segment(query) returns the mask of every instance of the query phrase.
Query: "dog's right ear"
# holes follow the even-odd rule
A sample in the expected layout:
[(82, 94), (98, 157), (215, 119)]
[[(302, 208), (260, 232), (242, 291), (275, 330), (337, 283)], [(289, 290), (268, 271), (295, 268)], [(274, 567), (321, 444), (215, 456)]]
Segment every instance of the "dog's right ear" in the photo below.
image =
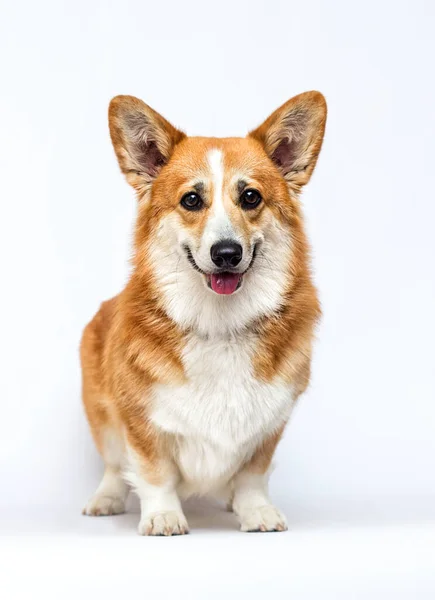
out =
[(120, 95), (112, 99), (109, 106), (109, 125), (111, 138), (121, 170), (126, 176), (127, 180), (136, 190), (140, 196), (148, 190), (151, 183), (169, 159), (175, 147), (186, 135), (174, 127), (159, 114), (143, 102), (135, 97)]

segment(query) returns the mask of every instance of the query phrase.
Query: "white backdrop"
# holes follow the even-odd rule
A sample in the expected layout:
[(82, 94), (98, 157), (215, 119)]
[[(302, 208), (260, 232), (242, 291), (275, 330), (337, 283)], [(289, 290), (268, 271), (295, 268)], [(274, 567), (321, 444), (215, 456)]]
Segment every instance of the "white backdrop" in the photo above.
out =
[(276, 503), (286, 505), (290, 523), (302, 514), (314, 522), (321, 514), (400, 515), (409, 520), (435, 516), (435, 385), (434, 370), (435, 238), (434, 233), (435, 85), (433, 76), (435, 5), (427, 1), (291, 1), (149, 2), (137, 0), (111, 1), (30, 1), (1, 3), (0, 36), (1, 75), (0, 146), (1, 365), (0, 469), (3, 483), (0, 504), (9, 509), (32, 505), (39, 510), (57, 506), (78, 512), (100, 478), (101, 464), (93, 446), (81, 406), (78, 346), (82, 328), (103, 300), (117, 293), (127, 279), (135, 199), (119, 172), (109, 138), (106, 113), (110, 98), (119, 93), (137, 95), (191, 135), (244, 135), (291, 95), (317, 88), (328, 98), (329, 116), (325, 141), (316, 171), (303, 197), (313, 251), (314, 267), (324, 312), (316, 349), (311, 389), (300, 401), (278, 453), (271, 487)]

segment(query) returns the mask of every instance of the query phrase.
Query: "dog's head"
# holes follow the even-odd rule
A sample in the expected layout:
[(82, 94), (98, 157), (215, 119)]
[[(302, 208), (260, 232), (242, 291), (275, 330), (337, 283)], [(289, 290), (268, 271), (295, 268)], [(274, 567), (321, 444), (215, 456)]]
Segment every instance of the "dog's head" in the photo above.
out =
[(180, 325), (195, 326), (204, 331), (238, 329), (260, 316), (276, 311), (298, 270), (306, 267), (306, 247), (297, 197), (301, 187), (307, 183), (315, 166), (323, 139), (327, 105), (319, 92), (307, 92), (290, 100), (274, 112), (264, 123), (245, 138), (214, 138), (188, 137), (140, 100), (129, 96), (117, 96), (110, 104), (109, 121), (112, 140), (121, 168), (130, 184), (136, 189), (139, 201), (139, 211), (136, 234), (136, 271), (154, 279), (164, 298), (165, 309)]

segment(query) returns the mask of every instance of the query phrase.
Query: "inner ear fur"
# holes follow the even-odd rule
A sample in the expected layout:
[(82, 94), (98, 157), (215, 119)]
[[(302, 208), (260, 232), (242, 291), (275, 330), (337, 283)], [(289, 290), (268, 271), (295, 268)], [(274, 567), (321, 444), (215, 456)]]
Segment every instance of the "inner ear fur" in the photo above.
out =
[(297, 192), (308, 182), (314, 169), (323, 141), (327, 112), (326, 100), (321, 93), (316, 91), (309, 91), (294, 97), (285, 103), (268, 117), (259, 127), (247, 134), (261, 143), (269, 156), (293, 190)]
[(187, 136), (173, 126), (167, 120), (138, 98), (131, 96), (120, 95), (113, 98), (109, 106), (109, 126), (112, 143), (122, 172), (126, 175), (127, 180), (139, 193), (146, 190), (163, 167), (168, 161), (176, 145)]

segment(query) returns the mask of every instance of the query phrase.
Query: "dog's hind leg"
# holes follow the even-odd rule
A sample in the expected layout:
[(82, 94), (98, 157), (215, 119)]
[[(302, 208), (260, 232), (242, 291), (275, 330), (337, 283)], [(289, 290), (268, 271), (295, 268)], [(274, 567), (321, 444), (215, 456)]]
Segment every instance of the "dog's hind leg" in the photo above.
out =
[(83, 381), (83, 401), (92, 434), (96, 445), (105, 463), (105, 470), (102, 480), (95, 493), (90, 499), (83, 510), (83, 514), (96, 516), (122, 513), (125, 509), (125, 502), (128, 494), (129, 488), (122, 476), (125, 458), (125, 450), (122, 432), (116, 422), (111, 403), (102, 392), (102, 352), (104, 336), (104, 326), (109, 317), (111, 302), (103, 304), (101, 309), (85, 329), (81, 345), (81, 357)]
[(105, 462), (105, 469), (103, 477), (97, 489), (86, 505), (83, 510), (83, 514), (94, 516), (110, 515), (123, 513), (125, 510), (125, 503), (129, 491), (129, 487), (122, 477), (122, 472), (124, 460), (124, 447), (123, 442), (114, 430), (106, 428), (102, 435), (102, 439), (99, 445), (101, 453)]

